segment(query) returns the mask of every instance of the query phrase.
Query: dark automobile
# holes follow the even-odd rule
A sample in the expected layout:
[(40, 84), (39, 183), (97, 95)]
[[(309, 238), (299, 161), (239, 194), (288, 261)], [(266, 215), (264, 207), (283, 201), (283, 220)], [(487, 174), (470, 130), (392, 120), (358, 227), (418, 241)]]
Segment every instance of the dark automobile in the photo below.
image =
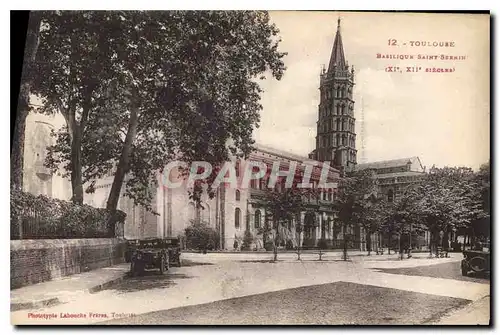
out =
[(125, 260), (127, 263), (131, 262), (131, 258), (133, 253), (137, 248), (137, 247), (139, 244), (139, 240), (135, 239), (136, 240), (128, 240), (126, 241)]
[(169, 256), (169, 265), (171, 266), (180, 267), (181, 265), (181, 253), (180, 242), (179, 238), (165, 238), (164, 240), (165, 246), (168, 250)]
[(141, 275), (143, 274), (145, 270), (154, 269), (159, 269), (160, 275), (169, 270), (170, 261), (169, 257), (170, 253), (167, 245), (163, 239), (155, 238), (152, 239), (139, 240), (136, 247), (131, 256), (131, 269), (130, 271), (132, 276)]
[(486, 249), (481, 245), (474, 247), (475, 250), (468, 250), (463, 252), (464, 258), (461, 262), (461, 269), (462, 275), (467, 276), (471, 272), (475, 274), (485, 274), (490, 273), (490, 257), (489, 244)]

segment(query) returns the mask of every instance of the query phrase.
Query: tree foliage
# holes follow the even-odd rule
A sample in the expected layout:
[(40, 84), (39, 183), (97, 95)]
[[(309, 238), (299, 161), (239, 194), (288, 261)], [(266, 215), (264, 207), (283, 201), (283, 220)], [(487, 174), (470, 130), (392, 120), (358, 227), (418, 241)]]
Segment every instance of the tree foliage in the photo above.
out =
[[(122, 183), (126, 183), (126, 195), (148, 208), (151, 200), (150, 188), (156, 186), (158, 173), (170, 159), (180, 159), (188, 163), (197, 160), (204, 160), (216, 165), (228, 160), (230, 154), (245, 155), (249, 153), (253, 142), (250, 137), (253, 127), (259, 123), (261, 89), (257, 81), (267, 72), (279, 80), (285, 69), (282, 59), (285, 54), (278, 51), (278, 30), (270, 21), (267, 12), (241, 11), (139, 11), (81, 12), (55, 12), (47, 22), (49, 27), (44, 34), (46, 62), (41, 64), (39, 92), (46, 100), (46, 107), (51, 110), (55, 109), (66, 115), (68, 127), (57, 135), (58, 142), (51, 150), (51, 165), (64, 164), (72, 174), (72, 179), (78, 179), (78, 146), (74, 139), (81, 137), (80, 154), (81, 182), (91, 182), (112, 173), (115, 177), (107, 208), (115, 207)], [(202, 190), (201, 186), (193, 192), (193, 197), (198, 201)]]
[[(264, 227), (259, 231), (265, 235), (272, 235), (274, 254), (274, 259), (277, 260), (277, 245), (280, 239), (285, 239), (291, 235), (300, 235), (304, 227), (304, 223), (300, 220), (301, 213), (307, 210), (309, 201), (316, 198), (318, 194), (318, 189), (310, 188), (301, 188), (297, 185), (303, 181), (299, 172), (294, 177), (291, 187), (285, 187), (286, 178), (278, 178), (275, 187), (266, 189), (262, 203), (265, 213), (266, 218)], [(295, 232), (288, 229), (295, 220)], [(300, 242), (298, 247), (300, 250)]]
[(210, 227), (207, 223), (200, 220), (192, 220), (190, 226), (185, 229), (185, 234), (187, 246), (189, 249), (193, 249), (201, 251), (213, 250), (217, 248), (218, 244), (219, 238), (218, 234), (214, 228)]

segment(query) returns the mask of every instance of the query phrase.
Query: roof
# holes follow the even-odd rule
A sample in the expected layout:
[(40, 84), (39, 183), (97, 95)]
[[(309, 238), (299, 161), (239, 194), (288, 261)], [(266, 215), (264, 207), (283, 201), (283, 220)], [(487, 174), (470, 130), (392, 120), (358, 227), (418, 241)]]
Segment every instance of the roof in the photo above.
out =
[(386, 174), (376, 175), (376, 178), (381, 179), (397, 177), (416, 176), (420, 176), (425, 174), (424, 172), (408, 171), (406, 172), (400, 172), (390, 173)]
[(333, 46), (329, 64), (328, 71), (328, 72), (333, 71), (334, 66), (338, 67), (336, 68), (344, 69), (346, 65), (346, 62), (344, 53), (340, 27), (340, 17), (338, 20), (338, 25)]
[[(306, 162), (314, 162), (316, 166), (322, 166), (322, 162), (317, 161), (311, 159), (306, 156), (303, 156), (292, 153), (260, 144), (256, 143), (253, 146), (256, 151), (258, 151), (279, 157), (284, 159), (296, 161), (300, 163)], [(332, 166), (330, 166), (330, 171), (340, 171)]]
[(357, 164), (357, 169), (359, 170), (370, 169), (378, 169), (395, 167), (399, 167), (407, 165), (409, 161), (412, 164), (414, 160), (418, 160), (419, 164), (421, 162), (420, 161), (418, 157), (414, 156), (414, 157), (405, 158), (389, 160), (374, 162), (359, 164)]
[(254, 148), (259, 151), (289, 159), (290, 160), (295, 160), (300, 162), (304, 161), (308, 161), (310, 160), (307, 156), (303, 156), (299, 155), (286, 151), (285, 151), (260, 144), (255, 143), (257, 144), (254, 144)]

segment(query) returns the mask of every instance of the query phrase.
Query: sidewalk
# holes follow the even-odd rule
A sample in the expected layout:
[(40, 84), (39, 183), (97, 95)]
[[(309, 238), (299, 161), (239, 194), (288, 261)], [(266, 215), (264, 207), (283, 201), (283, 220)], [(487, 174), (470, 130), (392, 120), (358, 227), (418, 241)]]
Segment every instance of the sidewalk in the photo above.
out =
[(128, 272), (130, 268), (130, 264), (124, 263), (109, 267), (69, 276), (12, 290), (11, 291), (11, 311), (15, 311), (41, 308), (67, 302), (83, 294), (94, 293), (99, 291), (122, 280)]
[(445, 315), (435, 322), (429, 324), (436, 325), (489, 325), (491, 321), (490, 318), (490, 295), (485, 297), (471, 303), (460, 309), (452, 311), (452, 312)]

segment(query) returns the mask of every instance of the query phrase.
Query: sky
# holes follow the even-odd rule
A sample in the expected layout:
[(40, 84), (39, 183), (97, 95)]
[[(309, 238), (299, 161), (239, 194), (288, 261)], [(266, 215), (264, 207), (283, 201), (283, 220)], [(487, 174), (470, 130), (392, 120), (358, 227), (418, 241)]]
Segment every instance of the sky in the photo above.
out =
[[(354, 92), (358, 158), (359, 163), (415, 156), (419, 156), (424, 166), (468, 166), (476, 169), (490, 158), (490, 64), (489, 15), (453, 14), (322, 12), (271, 11), (271, 19), (280, 30), (280, 50), (289, 53), (284, 59), (287, 70), (282, 80), (268, 79), (261, 84), (263, 89), (260, 127), (254, 131), (255, 142), (304, 156), (314, 149), (319, 99), (319, 76), (322, 66), (328, 64), (337, 27), (337, 18), (341, 17), (341, 31), (346, 59), (355, 69), (355, 83)], [(441, 47), (411, 45), (411, 41), (436, 42), (453, 42), (453, 46)], [(414, 59), (377, 59), (377, 53), (385, 55), (413, 55)], [(447, 68), (456, 70), (449, 73), (425, 72), (425, 68)], [(464, 60), (440, 60), (441, 55), (465, 56)], [(386, 66), (399, 66), (403, 72), (385, 72)], [(364, 119), (364, 149), (362, 150), (361, 119)], [(418, 60), (418, 55), (439, 56), (435, 59)], [(419, 72), (406, 72), (407, 67), (421, 67)], [(392, 39), (396, 40), (397, 46), (389, 45)]]

